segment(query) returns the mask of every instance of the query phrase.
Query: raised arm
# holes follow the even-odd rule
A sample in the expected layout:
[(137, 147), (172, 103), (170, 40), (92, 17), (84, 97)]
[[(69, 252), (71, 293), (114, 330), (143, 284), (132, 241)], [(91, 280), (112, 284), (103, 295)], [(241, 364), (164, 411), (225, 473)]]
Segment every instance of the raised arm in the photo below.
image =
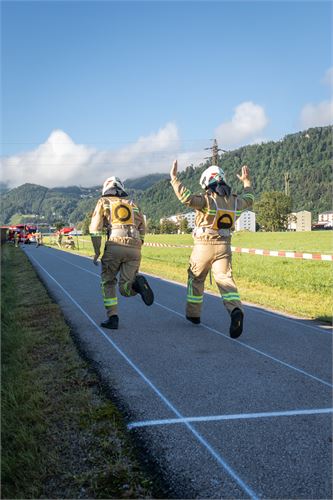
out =
[(178, 167), (177, 160), (174, 160), (170, 173), (171, 180), (171, 184), (173, 188), (176, 195), (180, 202), (194, 209), (200, 210), (204, 208), (206, 204), (205, 196), (201, 194), (194, 194), (182, 184), (180, 180), (178, 180), (177, 175)]
[(251, 209), (253, 204), (254, 198), (253, 191), (251, 186), (251, 182), (249, 168), (246, 164), (242, 168), (241, 176), (237, 174), (238, 179), (243, 183), (244, 188), (244, 192), (242, 196), (238, 197), (238, 201), (237, 205), (240, 210), (244, 210)]

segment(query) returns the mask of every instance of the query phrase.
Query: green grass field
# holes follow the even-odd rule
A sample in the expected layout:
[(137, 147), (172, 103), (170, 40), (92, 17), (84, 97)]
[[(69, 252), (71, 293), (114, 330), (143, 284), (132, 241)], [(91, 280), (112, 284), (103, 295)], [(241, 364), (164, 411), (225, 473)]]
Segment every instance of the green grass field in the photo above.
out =
[[(298, 232), (293, 233), (289, 232), (265, 233), (236, 232), (232, 238), (232, 245), (236, 247), (265, 249), (268, 250), (281, 250), (314, 253), (333, 254), (333, 231), (313, 231), (311, 232)], [(159, 242), (164, 243), (189, 245), (193, 244), (193, 237), (189, 234), (181, 235), (147, 235), (145, 241), (150, 242)]]
[[(332, 287), (333, 283), (332, 270), (333, 263), (321, 261), (313, 261), (276, 257), (267, 257), (233, 253), (233, 274), (243, 301), (264, 306), (276, 310), (293, 314), (297, 316), (331, 322), (332, 314)], [(328, 231), (324, 232), (298, 233), (237, 233), (233, 236), (232, 245), (240, 247), (265, 249), (270, 250), (286, 250), (303, 252), (332, 254), (332, 232)], [(170, 248), (145, 246), (142, 250), (142, 258), (141, 271), (183, 283), (187, 282), (187, 271), (191, 248)], [(157, 242), (173, 244), (191, 245), (193, 241), (191, 235), (147, 235), (145, 242)], [(79, 238), (80, 253), (91, 256), (93, 252), (89, 236)], [(214, 282), (211, 286), (207, 278), (206, 283), (206, 289), (219, 293)]]

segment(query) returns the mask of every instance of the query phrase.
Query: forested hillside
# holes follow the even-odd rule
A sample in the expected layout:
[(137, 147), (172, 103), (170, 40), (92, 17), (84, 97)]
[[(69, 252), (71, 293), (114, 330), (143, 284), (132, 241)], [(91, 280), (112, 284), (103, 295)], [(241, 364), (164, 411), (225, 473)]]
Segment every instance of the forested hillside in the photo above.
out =
[[(92, 200), (96, 198), (100, 192), (100, 188), (81, 188), (74, 186), (49, 189), (45, 187), (33, 184), (25, 184), (11, 190), (2, 196), (1, 209), (1, 223), (9, 224), (13, 217), (17, 219), (19, 215), (27, 215), (31, 216), (31, 221), (46, 221), (51, 223), (57, 221), (75, 222), (81, 219), (90, 207)], [(78, 213), (78, 219), (72, 219), (72, 213)]]
[[(240, 192), (242, 187), (236, 176), (243, 164), (249, 164), (256, 198), (264, 191), (284, 191), (284, 173), (290, 172), (290, 190), (294, 210), (310, 210), (314, 217), (320, 212), (332, 209), (332, 127), (318, 127), (287, 136), (283, 140), (246, 146), (224, 154), (219, 159), (219, 165), (225, 170), (228, 181), (235, 192)], [(34, 214), (51, 223), (60, 220), (73, 224), (83, 220), (88, 212), (92, 210), (100, 193), (100, 186), (89, 188), (73, 187), (52, 189), (30, 184), (25, 184), (2, 195), (1, 223), (8, 223), (15, 214)], [(168, 178), (165, 174), (154, 174), (137, 179), (128, 180), (126, 184), (130, 194), (141, 206), (147, 217), (154, 220), (186, 210), (175, 197)], [(195, 192), (200, 190), (199, 181), (201, 173), (210, 164), (206, 162), (197, 168), (189, 167), (179, 175), (181, 179), (189, 189)]]
[[(320, 127), (287, 136), (281, 141), (248, 146), (220, 155), (219, 164), (224, 170), (228, 181), (232, 187), (234, 192), (241, 192), (242, 186), (235, 175), (240, 172), (240, 167), (244, 164), (249, 165), (255, 193), (257, 199), (263, 191), (284, 191), (284, 174), (289, 171), (290, 177), (290, 191), (294, 210), (310, 210), (315, 218), (318, 213), (332, 208), (332, 127)], [(174, 195), (168, 180), (163, 180), (153, 186), (140, 196), (140, 200), (143, 210), (150, 217), (158, 218), (187, 210), (178, 201)], [(179, 175), (185, 185), (193, 192), (200, 191), (199, 181), (201, 173), (209, 164), (208, 162), (195, 169), (189, 167)]]

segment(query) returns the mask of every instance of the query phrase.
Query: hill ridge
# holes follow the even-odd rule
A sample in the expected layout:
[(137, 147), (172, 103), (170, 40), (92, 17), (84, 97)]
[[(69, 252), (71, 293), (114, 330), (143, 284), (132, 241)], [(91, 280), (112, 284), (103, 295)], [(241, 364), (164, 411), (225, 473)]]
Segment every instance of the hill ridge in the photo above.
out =
[[(242, 186), (236, 176), (243, 164), (249, 165), (256, 198), (264, 191), (284, 191), (284, 173), (289, 172), (291, 179), (291, 195), (293, 203), (293, 210), (310, 210), (314, 217), (320, 212), (332, 209), (331, 195), (332, 191), (331, 166), (332, 162), (332, 126), (311, 128), (294, 134), (288, 134), (282, 140), (244, 146), (222, 154), (219, 158), (218, 164), (225, 170), (227, 180), (235, 192), (241, 192)], [(87, 187), (73, 186), (50, 188), (30, 183), (26, 183), (2, 194), (1, 207), (1, 224), (8, 224), (12, 219), (21, 215), (31, 215), (38, 216), (39, 220), (46, 220), (51, 223), (58, 221), (76, 223), (83, 220), (93, 209), (101, 190), (100, 186)], [(169, 215), (189, 210), (180, 204), (173, 192), (168, 174), (163, 174), (151, 174), (135, 179), (128, 179), (125, 183), (128, 192), (142, 208), (147, 217), (156, 220)], [(201, 173), (210, 164), (206, 161), (197, 167), (188, 167), (178, 175), (191, 192), (200, 192), (199, 180)]]

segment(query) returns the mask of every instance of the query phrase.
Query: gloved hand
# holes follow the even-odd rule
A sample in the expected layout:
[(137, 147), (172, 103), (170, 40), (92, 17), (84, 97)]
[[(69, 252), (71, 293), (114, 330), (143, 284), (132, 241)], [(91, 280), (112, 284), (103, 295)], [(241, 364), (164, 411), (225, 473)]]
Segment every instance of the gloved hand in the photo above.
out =
[(171, 180), (175, 179), (177, 177), (177, 173), (178, 165), (177, 160), (174, 160), (173, 163), (170, 173)]
[(99, 255), (97, 255), (95, 254), (93, 258), (93, 261), (94, 265), (98, 266), (96, 265), (98, 265), (98, 261)]

